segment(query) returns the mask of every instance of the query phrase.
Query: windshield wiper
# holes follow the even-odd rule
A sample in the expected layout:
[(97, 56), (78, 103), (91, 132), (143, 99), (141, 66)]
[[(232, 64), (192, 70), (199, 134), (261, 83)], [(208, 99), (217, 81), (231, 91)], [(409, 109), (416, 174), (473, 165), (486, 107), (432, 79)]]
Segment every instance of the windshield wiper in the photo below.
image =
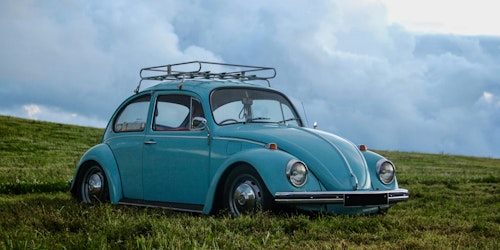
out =
[(287, 119), (277, 122), (278, 124), (281, 123), (288, 123), (286, 122), (297, 120), (297, 121), (301, 119), (299, 118), (294, 118), (296, 117)]
[(272, 118), (262, 117), (255, 117), (250, 119), (249, 120), (248, 118), (246, 122), (250, 122), (262, 120), (269, 120)]

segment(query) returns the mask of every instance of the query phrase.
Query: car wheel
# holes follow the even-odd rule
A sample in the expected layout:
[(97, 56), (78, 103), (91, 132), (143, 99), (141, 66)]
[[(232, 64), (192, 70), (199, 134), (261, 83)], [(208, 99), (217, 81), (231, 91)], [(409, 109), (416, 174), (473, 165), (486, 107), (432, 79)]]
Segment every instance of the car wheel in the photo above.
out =
[(272, 198), (262, 180), (256, 171), (252, 167), (245, 165), (236, 168), (230, 173), (226, 180), (224, 188), (224, 196), (223, 194), (225, 208), (229, 210), (232, 214), (238, 216), (244, 214), (248, 214), (255, 213), (261, 210), (270, 210), (272, 207)]
[(109, 192), (107, 180), (104, 172), (101, 167), (97, 164), (92, 164), (83, 168), (78, 180), (76, 188), (76, 195), (79, 200), (85, 203), (91, 203), (104, 202), (109, 200)]

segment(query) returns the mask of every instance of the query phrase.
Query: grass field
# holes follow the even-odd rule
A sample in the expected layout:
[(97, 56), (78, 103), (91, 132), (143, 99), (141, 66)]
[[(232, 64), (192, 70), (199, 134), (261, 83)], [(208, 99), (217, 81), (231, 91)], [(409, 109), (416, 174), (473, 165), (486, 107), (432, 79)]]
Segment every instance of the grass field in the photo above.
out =
[(216, 248), (229, 249), (379, 249), (500, 249), (500, 159), (483, 158), (447, 155), (380, 151), (396, 164), (400, 186), (410, 190), (410, 201), (393, 206), (385, 215), (359, 216), (336, 216), (293, 214), (277, 214), (260, 213), (256, 215), (233, 218), (227, 215), (212, 216), (175, 212), (166, 210), (116, 206), (105, 204), (92, 206), (79, 203), (72, 199), (67, 189), (67, 180), (71, 178), (79, 158), (87, 149), (100, 141), (102, 129), (57, 124), (0, 116), (0, 249), (154, 249), (212, 249)]

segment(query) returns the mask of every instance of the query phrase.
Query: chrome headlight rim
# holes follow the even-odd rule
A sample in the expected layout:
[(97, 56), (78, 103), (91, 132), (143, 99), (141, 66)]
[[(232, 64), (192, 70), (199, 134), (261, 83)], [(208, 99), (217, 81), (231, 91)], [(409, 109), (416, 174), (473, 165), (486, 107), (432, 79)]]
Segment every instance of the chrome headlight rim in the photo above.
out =
[[(386, 159), (380, 159), (377, 163), (376, 165), (377, 175), (378, 178), (383, 184), (388, 185), (394, 182), (395, 178), (395, 171), (396, 173), (395, 165), (390, 161)], [(385, 177), (383, 177), (389, 173), (389, 178)], [(389, 163), (390, 169), (385, 168), (387, 167)], [(389, 171), (389, 172), (386, 171), (390, 170)]]
[[(303, 186), (307, 183), (308, 175), (309, 170), (308, 169), (307, 165), (303, 162), (294, 158), (287, 163), (286, 170), (286, 176), (288, 181), (295, 187), (299, 188)], [(298, 172), (296, 171), (302, 172), (303, 177), (300, 179), (294, 178), (296, 177)], [(301, 169), (296, 169), (298, 168), (303, 168)]]

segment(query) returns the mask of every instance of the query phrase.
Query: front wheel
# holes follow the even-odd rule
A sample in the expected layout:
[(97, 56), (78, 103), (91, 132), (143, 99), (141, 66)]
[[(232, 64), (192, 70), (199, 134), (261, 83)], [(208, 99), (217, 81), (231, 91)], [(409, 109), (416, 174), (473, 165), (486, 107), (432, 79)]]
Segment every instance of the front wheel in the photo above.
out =
[(236, 168), (229, 175), (226, 180), (224, 188), (224, 206), (233, 214), (237, 216), (244, 214), (248, 214), (255, 213), (261, 210), (270, 210), (272, 207), (272, 198), (262, 180), (256, 171), (252, 167), (244, 165)]
[(101, 167), (97, 164), (90, 164), (82, 169), (81, 173), (80, 173), (76, 183), (76, 196), (79, 201), (86, 203), (93, 203), (104, 202), (109, 200), (109, 192), (107, 180), (104, 172)]

